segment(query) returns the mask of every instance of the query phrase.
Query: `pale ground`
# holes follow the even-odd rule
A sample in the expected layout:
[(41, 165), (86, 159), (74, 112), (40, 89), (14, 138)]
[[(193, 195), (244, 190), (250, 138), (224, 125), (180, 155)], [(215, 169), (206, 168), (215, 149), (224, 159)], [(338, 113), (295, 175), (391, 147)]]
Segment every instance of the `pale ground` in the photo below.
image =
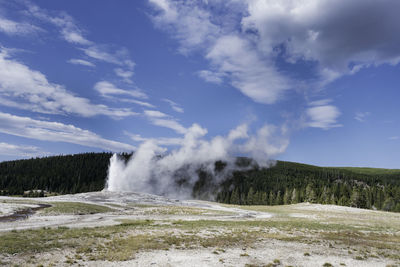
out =
[[(235, 206), (203, 201), (191, 200), (182, 201), (147, 194), (137, 193), (107, 192), (97, 192), (41, 198), (20, 198), (0, 197), (0, 217), (21, 209), (32, 207), (37, 203), (61, 204), (68, 202), (94, 204), (114, 209), (109, 212), (92, 214), (46, 213), (44, 209), (26, 219), (12, 222), (0, 222), (0, 265), (46, 266), (210, 266), (322, 266), (329, 263), (333, 266), (400, 266), (400, 214), (329, 205), (324, 205), (304, 203), (284, 206)], [(17, 250), (13, 253), (7, 253), (10, 245), (1, 246), (2, 238), (9, 240), (22, 231), (29, 229), (39, 229), (28, 233), (34, 235), (44, 227), (50, 227), (56, 231), (69, 231), (89, 228), (98, 231), (110, 233), (95, 239), (86, 240), (87, 245), (80, 244), (74, 237), (72, 246), (25, 250)], [(133, 240), (141, 235), (154, 236), (154, 240), (163, 244), (162, 247), (153, 246), (130, 250), (129, 244), (121, 248), (119, 241), (111, 245), (107, 243), (117, 239), (123, 242), (127, 237)], [(143, 222), (144, 226), (123, 226), (126, 228), (114, 228), (122, 222)], [(184, 241), (164, 241), (167, 237), (188, 238)], [(228, 239), (229, 236), (239, 236), (239, 239)], [(44, 230), (39, 235), (46, 240)], [(213, 243), (201, 243), (210, 239)], [(49, 242), (53, 242), (49, 236)]]

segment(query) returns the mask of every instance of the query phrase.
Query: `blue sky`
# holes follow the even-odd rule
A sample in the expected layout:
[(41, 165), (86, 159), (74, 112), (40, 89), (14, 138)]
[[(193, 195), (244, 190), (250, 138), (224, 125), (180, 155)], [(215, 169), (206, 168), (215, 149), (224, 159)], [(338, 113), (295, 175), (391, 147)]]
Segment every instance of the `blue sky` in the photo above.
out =
[(397, 0), (374, 1), (370, 0), (339, 1), (315, 0), (311, 1), (233, 0), (183, 1), (161, 0), (137, 1), (48, 1), (0, 0), (0, 161), (22, 158), (93, 151), (131, 151), (150, 140), (170, 150), (180, 145), (194, 123), (202, 127), (201, 139), (206, 141), (218, 136), (225, 138), (238, 126), (246, 126), (233, 153), (253, 155), (251, 147), (262, 152), (256, 154), (265, 157), (326, 166), (360, 166), (400, 168), (400, 104), (400, 23), (398, 15), (400, 4)]

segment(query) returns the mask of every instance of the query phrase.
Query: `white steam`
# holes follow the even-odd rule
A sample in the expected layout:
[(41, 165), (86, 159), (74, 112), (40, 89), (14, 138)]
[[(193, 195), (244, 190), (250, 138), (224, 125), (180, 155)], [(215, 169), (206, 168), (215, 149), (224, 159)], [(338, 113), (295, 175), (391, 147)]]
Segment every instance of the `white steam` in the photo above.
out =
[[(203, 170), (210, 174), (213, 184), (219, 184), (235, 166), (234, 161), (234, 155), (245, 155), (251, 157), (261, 166), (266, 167), (271, 164), (270, 159), (285, 150), (288, 144), (288, 139), (274, 136), (279, 129), (271, 125), (266, 125), (260, 129), (253, 135), (248, 135), (248, 127), (245, 123), (230, 131), (227, 136), (217, 136), (210, 140), (203, 138), (207, 133), (206, 129), (194, 123), (181, 140), (179, 147), (167, 153), (167, 149), (160, 146), (156, 140), (148, 140), (142, 143), (137, 150), (127, 162), (116, 154), (112, 156), (108, 173), (107, 190), (112, 191), (128, 191), (143, 192), (179, 198), (189, 197), (192, 193), (193, 187), (199, 179), (199, 169)], [(223, 172), (216, 173), (214, 163), (219, 160), (226, 162), (227, 166)], [(180, 180), (184, 176), (184, 180)]]

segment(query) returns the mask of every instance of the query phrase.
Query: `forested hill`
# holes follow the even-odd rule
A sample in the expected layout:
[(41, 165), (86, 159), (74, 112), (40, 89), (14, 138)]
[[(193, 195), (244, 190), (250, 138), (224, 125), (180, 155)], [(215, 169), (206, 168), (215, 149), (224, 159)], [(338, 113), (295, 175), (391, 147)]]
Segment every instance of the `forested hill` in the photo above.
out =
[(83, 154), (67, 155), (55, 156), (23, 160), (9, 161), (0, 163), (0, 194), (7, 195), (22, 195), (24, 191), (36, 189), (60, 193), (74, 193), (94, 191), (98, 191), (104, 188), (111, 153), (85, 153)]
[(232, 204), (246, 204), (250, 205), (259, 204), (277, 205), (284, 204), (290, 204), (308, 201), (313, 203), (334, 204), (364, 208), (371, 208), (383, 210), (400, 212), (400, 170), (394, 170), (373, 168), (321, 167), (290, 162), (278, 161), (274, 167), (266, 169), (253, 168), (247, 171), (236, 172), (220, 186), (220, 191), (217, 196), (217, 201)]
[[(267, 169), (259, 168), (255, 165), (245, 171), (236, 171), (232, 173), (220, 184), (213, 183), (211, 176), (199, 169), (199, 180), (193, 190), (193, 196), (197, 198), (205, 198), (211, 194), (215, 196), (217, 201), (226, 203), (250, 205), (273, 205), (297, 203), (306, 201), (310, 202), (332, 204), (365, 208), (373, 208), (392, 211), (400, 211), (400, 170), (394, 170), (370, 168), (350, 168), (322, 167), (290, 162), (278, 161), (275, 166)], [(111, 153), (87, 153), (81, 154), (60, 156), (3, 162), (0, 163), (0, 195), (20, 195), (29, 190), (44, 190), (61, 194), (97, 191), (104, 189)], [(253, 164), (250, 159), (238, 158), (238, 164), (241, 166)], [(215, 166), (216, 171), (222, 171), (226, 164), (216, 161)], [(185, 177), (177, 177), (177, 183), (182, 183)], [(124, 154), (125, 159), (130, 155)]]

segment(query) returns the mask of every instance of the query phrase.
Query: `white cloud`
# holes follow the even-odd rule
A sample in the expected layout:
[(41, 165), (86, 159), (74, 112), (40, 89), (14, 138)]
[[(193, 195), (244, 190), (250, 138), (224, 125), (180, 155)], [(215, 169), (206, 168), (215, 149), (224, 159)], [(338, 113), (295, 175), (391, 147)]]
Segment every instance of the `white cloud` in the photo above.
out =
[[(124, 77), (129, 76), (128, 78), (133, 75), (133, 69), (135, 65), (133, 61), (129, 59), (129, 51), (125, 48), (112, 49), (110, 45), (100, 45), (96, 44), (85, 48), (80, 49), (88, 56), (95, 59), (109, 63), (121, 66), (125, 66), (128, 70), (119, 69), (121, 70), (115, 73), (119, 76), (123, 75)], [(132, 74), (129, 73), (132, 72)]]
[[(15, 60), (11, 59), (7, 50), (3, 48), (0, 53), (0, 96), (2, 104), (11, 106), (36, 112), (54, 114), (74, 114), (87, 117), (98, 115), (104, 115), (116, 118), (137, 115), (137, 114), (129, 109), (111, 108), (101, 104), (96, 105), (91, 103), (89, 99), (79, 97), (68, 91), (62, 86), (48, 81), (45, 75), (38, 71), (30, 69), (29, 67)], [(18, 106), (14, 105), (18, 102)]]
[(153, 104), (146, 102), (133, 99), (119, 98), (114, 98), (114, 100), (123, 102), (127, 103), (131, 103), (139, 105), (144, 107), (151, 108), (155, 108), (155, 106)]
[(23, 157), (32, 157), (41, 156), (49, 154), (49, 153), (41, 151), (38, 147), (32, 146), (28, 146), (11, 144), (2, 142), (0, 142), (0, 155), (14, 156)]
[(154, 125), (171, 129), (180, 134), (185, 134), (187, 131), (187, 129), (174, 119), (172, 118), (168, 115), (159, 111), (155, 110), (144, 110), (144, 115), (148, 118), (150, 122)]
[(3, 17), (0, 17), (0, 32), (2, 32), (11, 35), (25, 35), (33, 33), (38, 31), (42, 31), (42, 29), (36, 26), (26, 23), (17, 22), (7, 19)]
[(180, 105), (173, 101), (169, 99), (162, 99), (162, 100), (170, 105), (173, 110), (180, 113), (184, 113), (184, 110)]
[(392, 136), (387, 139), (391, 140), (399, 140), (400, 138), (399, 136)]
[(370, 115), (370, 112), (356, 112), (354, 119), (358, 120), (360, 122), (365, 122), (366, 118), (366, 117)]
[(207, 82), (218, 84), (221, 84), (223, 81), (223, 77), (226, 76), (224, 73), (215, 72), (207, 70), (202, 70), (197, 73), (199, 77), (206, 81)]
[(120, 89), (110, 82), (106, 81), (100, 81), (102, 82), (98, 82), (94, 85), (94, 89), (98, 92), (104, 97), (117, 96), (115, 95), (124, 96), (128, 96), (143, 99), (148, 98), (146, 94), (140, 90), (130, 90)]
[(132, 151), (136, 148), (131, 145), (111, 140), (105, 139), (90, 131), (79, 128), (72, 125), (67, 125), (62, 123), (37, 120), (27, 117), (22, 117), (0, 112), (0, 132), (12, 135), (38, 140), (54, 142), (63, 142), (82, 145), (83, 146), (99, 148), (112, 151)]
[(82, 50), (86, 55), (95, 59), (103, 61), (114, 64), (120, 65), (121, 63), (116, 56), (109, 53), (99, 46), (93, 46), (86, 48), (82, 48)]
[(151, 123), (154, 125), (171, 129), (178, 133), (179, 134), (185, 134), (187, 131), (187, 129), (175, 120), (171, 119), (164, 119), (154, 118), (150, 118)]
[(77, 65), (81, 65), (91, 67), (95, 67), (95, 63), (94, 65), (93, 63), (86, 60), (80, 59), (72, 59), (68, 60), (68, 63)]
[(318, 106), (315, 106), (309, 107), (306, 111), (309, 121), (307, 122), (307, 126), (312, 127), (325, 129), (325, 130), (336, 127), (341, 127), (342, 125), (337, 123), (337, 119), (340, 115), (341, 114), (337, 107), (336, 107), (332, 105), (322, 105)]
[(332, 99), (323, 99), (319, 100), (313, 101), (308, 104), (310, 106), (321, 106), (326, 105), (332, 102)]
[(155, 110), (145, 110), (144, 113), (146, 116), (154, 118), (165, 118), (169, 117), (168, 115), (162, 112)]
[[(400, 2), (396, 0), (374, 1), (357, 0), (351, 1), (342, 0), (334, 1), (320, 0), (310, 1), (294, 0), (196, 1), (148, 0), (155, 8), (153, 19), (155, 25), (171, 34), (179, 43), (178, 50), (186, 54), (194, 50), (201, 50), (210, 62), (210, 70), (203, 70), (197, 73), (203, 79), (216, 83), (228, 82), (247, 96), (257, 102), (270, 104), (279, 100), (287, 90), (297, 86), (300, 74), (305, 87), (320, 88), (342, 76), (353, 74), (364, 67), (368, 67), (386, 63), (394, 65), (400, 62), (400, 21), (398, 14)], [(312, 77), (304, 78), (304, 74), (296, 72), (304, 62), (311, 63), (315, 68)], [(282, 59), (291, 65), (301, 64), (296, 68), (287, 68), (281, 70), (277, 62)]]
[[(88, 56), (94, 59), (121, 66), (125, 66), (128, 70), (118, 72), (117, 76), (123, 75), (127, 82), (131, 82), (128, 77), (126, 78), (133, 69), (135, 64), (132, 60), (128, 59), (129, 53), (127, 49), (123, 48), (114, 48), (114, 46), (97, 44), (89, 40), (84, 36), (84, 32), (73, 17), (64, 12), (51, 12), (41, 8), (29, 1), (24, 2), (28, 9), (28, 14), (47, 23), (54, 25), (59, 28), (62, 38), (68, 42), (80, 46), (82, 51)], [(75, 64), (89, 65), (81, 60), (77, 59), (80, 61), (75, 60)]]
[[(225, 76), (232, 86), (240, 90), (243, 94), (260, 103), (273, 103), (277, 101), (284, 91), (290, 88), (290, 83), (289, 79), (280, 74), (276, 69), (272, 61), (259, 53), (254, 45), (252, 40), (247, 38), (236, 31), (234, 18), (221, 14), (213, 14), (208, 4), (204, 5), (191, 1), (182, 2), (172, 1), (155, 1), (151, 1), (161, 12), (155, 15), (153, 19), (156, 25), (172, 33), (179, 42), (180, 46), (179, 50), (185, 53), (194, 49), (204, 49), (206, 52), (206, 58), (210, 61), (212, 70), (203, 70), (197, 73), (199, 76), (207, 81), (217, 83), (222, 83)], [(230, 13), (229, 6), (226, 13)], [(225, 16), (223, 19), (218, 15)], [(224, 22), (225, 18), (228, 24)], [(217, 10), (223, 10), (223, 8)]]
[(74, 29), (70, 29), (66, 28), (62, 30), (62, 33), (65, 40), (71, 43), (73, 43), (83, 45), (89, 45), (93, 42), (91, 42), (82, 36), (82, 34)]
[(118, 76), (124, 80), (124, 81), (128, 83), (132, 83), (131, 77), (133, 76), (134, 72), (130, 70), (125, 70), (121, 68), (117, 68), (115, 69), (114, 70), (114, 71), (116, 74)]
[(180, 43), (180, 52), (187, 53), (191, 50), (195, 49), (211, 41), (218, 35), (220, 30), (219, 27), (210, 22), (210, 13), (199, 6), (195, 5), (193, 1), (182, 1), (182, 2), (163, 0), (151, 0), (149, 1), (159, 12), (153, 18), (155, 25), (168, 31), (171, 32)]
[(320, 71), (335, 73), (330, 79), (345, 74), (350, 74), (363, 66), (386, 63), (397, 64), (400, 56), (400, 38), (396, 33), (400, 31), (400, 21), (397, 11), (400, 7), (400, 2), (395, 0), (379, 1), (370, 1), (358, 0), (348, 1), (344, 0), (332, 1), (321, 0), (313, 1), (296, 1), (248, 0), (248, 15), (242, 19), (243, 30), (247, 30), (257, 34), (259, 48), (267, 54), (274, 47), (284, 44), (285, 48), (285, 56), (289, 63), (299, 60), (307, 60), (317, 62)]
[(41, 20), (52, 24), (60, 28), (60, 33), (64, 40), (71, 43), (81, 45), (90, 45), (93, 43), (86, 39), (83, 35), (83, 33), (73, 18), (64, 12), (65, 13), (59, 13), (56, 15), (51, 14), (44, 9), (42, 9), (38, 6), (27, 0), (25, 3), (28, 9), (29, 14), (34, 17)]
[(231, 84), (238, 89), (245, 95), (249, 97), (255, 102), (271, 104), (277, 101), (285, 90), (290, 89), (290, 82), (276, 70), (270, 62), (261, 59), (248, 40), (242, 38), (236, 35), (227, 35), (219, 38), (211, 48), (206, 57), (217, 68), (219, 73), (224, 73), (230, 76)]
[(153, 142), (158, 145), (164, 145), (168, 146), (173, 145), (178, 145), (182, 144), (183, 140), (183, 138), (168, 138), (164, 137), (154, 138), (145, 138), (138, 134), (134, 134), (127, 132), (125, 132), (126, 135), (130, 137), (133, 141), (142, 143), (150, 141)]

